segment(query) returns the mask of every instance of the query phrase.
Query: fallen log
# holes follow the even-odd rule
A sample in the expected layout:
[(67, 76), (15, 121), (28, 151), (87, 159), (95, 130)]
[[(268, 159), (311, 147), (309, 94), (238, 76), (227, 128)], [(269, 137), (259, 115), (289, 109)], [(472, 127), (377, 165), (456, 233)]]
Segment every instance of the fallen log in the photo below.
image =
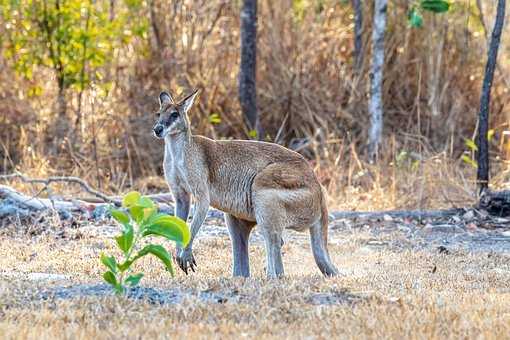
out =
[[(58, 212), (63, 218), (68, 218), (74, 215), (83, 215), (87, 218), (96, 219), (104, 218), (109, 216), (108, 208), (114, 203), (105, 202), (101, 202), (96, 199), (89, 201), (81, 199), (74, 199), (70, 200), (46, 198), (42, 198), (35, 196), (28, 196), (17, 191), (11, 187), (0, 184), (0, 218), (10, 216), (27, 217), (34, 213), (48, 210)], [(166, 203), (157, 203), (159, 210), (166, 213), (173, 213), (173, 207)], [(159, 199), (167, 198), (168, 194), (158, 195)]]

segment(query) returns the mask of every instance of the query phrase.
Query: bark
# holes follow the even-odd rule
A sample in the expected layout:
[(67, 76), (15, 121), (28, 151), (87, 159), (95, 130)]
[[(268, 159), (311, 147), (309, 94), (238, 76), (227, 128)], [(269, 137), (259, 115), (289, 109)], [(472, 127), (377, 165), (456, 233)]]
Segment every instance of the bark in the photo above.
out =
[(363, 65), (363, 43), (362, 39), (363, 21), (363, 15), (362, 0), (352, 0), (354, 11), (355, 20), (354, 27), (354, 69), (356, 74), (359, 74)]
[(497, 62), (497, 57), (505, 16), (505, 12), (506, 0), (498, 0), (497, 12), (488, 52), (488, 56), (482, 89), (479, 111), (479, 126), (477, 139), (478, 155), (477, 183), (481, 194), (488, 189), (489, 177), (489, 153), (488, 132), (489, 118), (490, 96), (494, 73)]
[(375, 0), (374, 17), (372, 37), (372, 42), (373, 46), (372, 57), (371, 84), (369, 109), (370, 115), (369, 143), (368, 147), (369, 155), (369, 161), (374, 162), (377, 158), (382, 137), (383, 123), (383, 106), (382, 91), (383, 79), (384, 57), (384, 39), (386, 24), (387, 0)]
[(241, 12), (241, 56), (239, 76), (239, 99), (243, 115), (249, 131), (256, 130), (260, 135), (259, 116), (258, 118), (256, 91), (256, 51), (257, 47), (256, 43), (257, 35), (257, 0), (244, 0)]

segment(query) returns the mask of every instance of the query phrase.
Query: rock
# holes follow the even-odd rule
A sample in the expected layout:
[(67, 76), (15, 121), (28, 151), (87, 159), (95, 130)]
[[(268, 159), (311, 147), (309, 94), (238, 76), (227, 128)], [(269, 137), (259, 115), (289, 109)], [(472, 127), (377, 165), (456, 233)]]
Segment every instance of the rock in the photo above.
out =
[(474, 214), (473, 210), (470, 210), (466, 212), (462, 217), (463, 220), (467, 221), (471, 221), (475, 218), (475, 214)]

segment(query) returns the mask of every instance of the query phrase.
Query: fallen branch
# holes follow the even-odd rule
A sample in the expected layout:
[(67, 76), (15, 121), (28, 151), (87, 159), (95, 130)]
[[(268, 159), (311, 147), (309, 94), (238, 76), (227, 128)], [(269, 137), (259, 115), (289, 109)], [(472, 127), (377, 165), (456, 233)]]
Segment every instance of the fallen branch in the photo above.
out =
[[(104, 217), (108, 207), (112, 203), (101, 201), (97, 202), (98, 200), (94, 198), (95, 202), (79, 199), (68, 200), (44, 198), (40, 198), (36, 196), (28, 196), (17, 191), (11, 187), (0, 184), (0, 199), (2, 200), (0, 206), (0, 217), (11, 215), (29, 216), (32, 213), (47, 210), (52, 210), (67, 216), (70, 214), (84, 214), (89, 218)], [(158, 203), (159, 210), (173, 213), (173, 207), (166, 203)], [(162, 200), (168, 198), (169, 194), (154, 195), (158, 199)]]
[(72, 212), (76, 212), (81, 211), (83, 207), (81, 207), (74, 202), (64, 201), (57, 201), (45, 198), (40, 198), (33, 196), (31, 197), (20, 193), (8, 186), (0, 185), (0, 199), (6, 200), (9, 204), (0, 204), (0, 217), (11, 215), (27, 216), (35, 211), (52, 210), (63, 213), (68, 214)]
[(98, 191), (92, 188), (83, 180), (77, 177), (67, 176), (54, 176), (44, 179), (31, 178), (17, 172), (12, 174), (4, 175), (0, 175), (0, 179), (4, 180), (11, 179), (19, 179), (26, 183), (43, 184), (47, 187), (52, 183), (58, 182), (73, 183), (80, 185), (81, 188), (90, 194), (101, 199), (105, 202), (112, 203), (118, 206), (120, 205), (120, 200), (115, 198), (110, 197), (105, 194)]

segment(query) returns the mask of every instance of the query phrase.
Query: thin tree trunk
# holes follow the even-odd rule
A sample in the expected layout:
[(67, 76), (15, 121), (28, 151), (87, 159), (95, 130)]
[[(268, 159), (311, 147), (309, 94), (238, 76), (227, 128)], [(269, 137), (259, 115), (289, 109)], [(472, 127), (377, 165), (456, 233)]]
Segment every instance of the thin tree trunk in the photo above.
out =
[(384, 57), (384, 39), (386, 24), (387, 0), (375, 0), (374, 19), (372, 37), (372, 68), (370, 76), (371, 80), (370, 101), (369, 106), (370, 118), (369, 141), (368, 149), (369, 153), (369, 161), (374, 162), (377, 158), (382, 137), (383, 123), (383, 110), (382, 91), (383, 79)]
[(479, 113), (479, 126), (477, 139), (478, 153), (478, 160), (477, 181), (481, 194), (488, 189), (489, 175), (489, 153), (488, 132), (489, 118), (490, 96), (494, 73), (497, 62), (497, 57), (505, 16), (505, 12), (506, 0), (498, 0), (497, 13), (488, 52), (488, 56), (481, 94)]
[[(88, 41), (84, 39), (83, 44), (83, 48), (81, 64), (80, 77), (80, 91), (78, 95), (78, 101), (77, 106), (76, 119), (74, 129), (74, 133), (73, 138), (74, 142), (81, 141), (82, 123), (82, 105), (83, 93), (85, 89), (85, 78), (87, 63), (87, 57)], [(90, 1), (88, 5), (87, 12), (85, 27), (85, 31), (88, 32), (89, 28), (91, 11), (92, 2)]]
[(54, 133), (53, 146), (54, 150), (57, 154), (60, 153), (62, 147), (65, 143), (65, 140), (68, 135), (69, 130), (70, 126), (68, 117), (67, 116), (67, 104), (65, 87), (63, 79), (59, 79), (58, 82), (57, 109), (57, 116), (54, 128), (55, 128)]
[(244, 0), (241, 12), (241, 56), (239, 76), (239, 99), (241, 107), (247, 126), (250, 131), (257, 131), (259, 139), (261, 137), (259, 119), (257, 110), (256, 85), (256, 59), (257, 19), (257, 0)]
[(362, 0), (352, 0), (352, 4), (354, 9), (355, 22), (354, 23), (354, 67), (355, 73), (359, 75), (363, 64), (363, 43), (362, 39), (363, 23), (363, 15)]
[(155, 7), (154, 0), (151, 0), (149, 3), (150, 19), (152, 28), (156, 42), (157, 48), (157, 52), (160, 53), (163, 47), (163, 43), (161, 37), (158, 25), (156, 18), (156, 12)]

